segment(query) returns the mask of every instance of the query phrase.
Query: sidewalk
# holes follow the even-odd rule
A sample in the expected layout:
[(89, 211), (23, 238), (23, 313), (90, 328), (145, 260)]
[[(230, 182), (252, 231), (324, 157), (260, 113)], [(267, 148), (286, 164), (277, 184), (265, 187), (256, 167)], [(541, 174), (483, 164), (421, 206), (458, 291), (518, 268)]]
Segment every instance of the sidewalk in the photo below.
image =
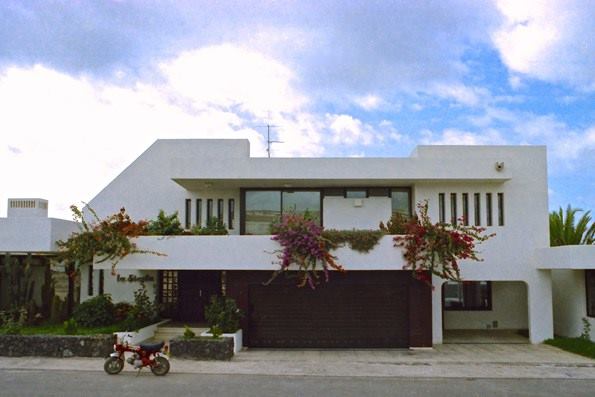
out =
[[(270, 350), (252, 349), (241, 352), (230, 362), (214, 361), (196, 361), (171, 358), (172, 373), (233, 374), (268, 375), (363, 377), (499, 378), (595, 379), (595, 361), (545, 345), (467, 344), (463, 345), (449, 344), (426, 350)], [(47, 370), (102, 371), (104, 361), (100, 358), (68, 358), (60, 359), (36, 357), (0, 357), (0, 370)], [(133, 373), (132, 367), (127, 364), (124, 371)]]

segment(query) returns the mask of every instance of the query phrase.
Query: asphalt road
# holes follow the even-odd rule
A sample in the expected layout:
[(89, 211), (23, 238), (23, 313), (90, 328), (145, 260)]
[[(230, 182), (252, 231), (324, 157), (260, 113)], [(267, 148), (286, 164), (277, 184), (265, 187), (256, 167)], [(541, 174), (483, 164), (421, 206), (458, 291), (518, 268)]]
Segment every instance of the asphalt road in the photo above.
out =
[(345, 377), (281, 376), (179, 374), (171, 373), (164, 377), (157, 377), (148, 372), (142, 372), (137, 377), (135, 372), (127, 371), (115, 376), (110, 376), (101, 372), (42, 370), (0, 370), (0, 397), (23, 396), (111, 396), (210, 396), (259, 396), (314, 396), (318, 397), (351, 396), (422, 396), (426, 397), (469, 396), (594, 396), (595, 380), (545, 379), (448, 379), (425, 378)]

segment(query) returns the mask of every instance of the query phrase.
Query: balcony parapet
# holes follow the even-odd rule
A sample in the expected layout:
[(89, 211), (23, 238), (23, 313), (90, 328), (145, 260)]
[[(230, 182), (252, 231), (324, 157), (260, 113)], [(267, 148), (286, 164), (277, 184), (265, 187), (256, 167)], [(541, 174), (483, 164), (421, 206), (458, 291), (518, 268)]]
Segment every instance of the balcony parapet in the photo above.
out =
[(571, 245), (565, 246), (543, 248), (536, 250), (536, 264), (538, 269), (573, 269), (577, 270), (582, 269), (595, 269), (595, 245)]
[[(135, 254), (127, 256), (117, 264), (117, 269), (129, 270), (273, 270), (277, 268), (277, 255), (275, 251), (281, 247), (267, 235), (263, 236), (245, 236), (229, 235), (227, 236), (142, 236), (134, 240), (138, 249), (162, 253), (166, 256), (147, 254)], [(347, 247), (342, 247), (332, 252), (337, 258), (337, 262), (344, 266), (346, 270), (401, 270), (404, 263), (401, 250), (394, 247), (393, 236), (383, 236), (375, 247), (369, 253), (360, 253)], [(111, 269), (111, 263), (105, 262), (93, 265), (97, 269)]]

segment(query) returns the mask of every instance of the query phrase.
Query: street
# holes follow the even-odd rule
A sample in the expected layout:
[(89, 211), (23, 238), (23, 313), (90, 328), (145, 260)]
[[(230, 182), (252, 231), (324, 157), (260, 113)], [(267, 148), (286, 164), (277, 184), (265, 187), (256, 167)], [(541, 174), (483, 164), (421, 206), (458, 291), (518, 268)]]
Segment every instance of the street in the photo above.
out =
[(148, 371), (142, 371), (138, 377), (134, 371), (126, 371), (113, 377), (98, 371), (2, 369), (0, 373), (0, 395), (4, 397), (59, 396), (63, 397), (78, 396), (223, 396), (317, 396), (321, 397), (346, 396), (498, 396), (592, 396), (595, 388), (595, 380), (575, 379), (468, 379), (376, 377), (296, 376), (182, 374), (173, 372), (164, 377), (157, 377)]

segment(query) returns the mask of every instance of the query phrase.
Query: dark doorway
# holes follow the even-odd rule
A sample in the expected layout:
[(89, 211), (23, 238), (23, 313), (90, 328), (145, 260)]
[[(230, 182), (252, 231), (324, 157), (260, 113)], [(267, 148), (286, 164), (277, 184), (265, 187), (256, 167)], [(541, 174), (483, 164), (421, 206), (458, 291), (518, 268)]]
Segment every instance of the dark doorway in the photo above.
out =
[(177, 277), (178, 286), (177, 313), (173, 316), (177, 321), (194, 322), (205, 322), (204, 308), (212, 295), (220, 295), (221, 288), (220, 271), (179, 270)]

